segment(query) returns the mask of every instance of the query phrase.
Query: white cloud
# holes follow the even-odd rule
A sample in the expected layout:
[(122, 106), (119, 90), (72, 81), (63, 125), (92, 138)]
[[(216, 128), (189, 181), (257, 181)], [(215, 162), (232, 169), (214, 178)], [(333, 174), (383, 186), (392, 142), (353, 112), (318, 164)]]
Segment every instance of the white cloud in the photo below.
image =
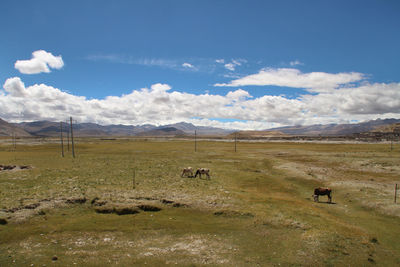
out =
[[(229, 70), (231, 71), (235, 71), (235, 70), (237, 66), (241, 66), (243, 64), (241, 63), (245, 63), (248, 61), (244, 59), (231, 59), (233, 60), (229, 63), (224, 64), (224, 67)], [(224, 61), (220, 62), (218, 63), (223, 63)]]
[(216, 59), (215, 62), (218, 63), (223, 64), (225, 62), (224, 59)]
[(235, 91), (231, 91), (225, 96), (229, 99), (237, 101), (247, 99), (245, 98), (249, 98), (253, 97), (246, 91), (241, 89), (239, 89)]
[(181, 66), (177, 60), (164, 59), (160, 58), (136, 58), (129, 56), (118, 54), (97, 54), (93, 55), (90, 55), (85, 58), (88, 60), (97, 62), (98, 61), (107, 61), (113, 63), (126, 64), (130, 64), (146, 66), (152, 67), (153, 66), (165, 68), (175, 69), (179, 69)]
[(182, 67), (187, 68), (194, 68), (194, 66), (192, 64), (188, 63), (186, 63), (186, 62), (182, 64)]
[(214, 86), (227, 86), (234, 87), (255, 85), (258, 86), (280, 86), (298, 88), (304, 88), (314, 92), (322, 92), (337, 88), (341, 85), (360, 81), (364, 79), (364, 75), (356, 72), (344, 73), (339, 73), (335, 74), (320, 72), (302, 73), (300, 70), (291, 68), (279, 68), (277, 69), (270, 68), (266, 69), (262, 69), (259, 73), (250, 75), (234, 80), (229, 83), (218, 83)]
[(236, 66), (232, 63), (228, 63), (224, 65), (226, 69), (231, 70), (229, 71), (234, 71)]
[[(348, 122), (353, 119), (361, 121), (379, 118), (400, 118), (400, 83), (377, 83), (371, 84), (367, 83), (357, 87), (346, 87), (319, 93), (303, 95), (296, 99), (290, 99), (283, 96), (274, 96), (266, 95), (259, 97), (252, 97), (246, 90), (240, 89), (229, 92), (225, 95), (211, 95), (207, 93), (198, 95), (173, 91), (170, 85), (158, 83), (146, 88), (139, 89), (121, 96), (109, 96), (104, 99), (89, 99), (85, 97), (72, 95), (61, 90), (44, 84), (36, 84), (26, 87), (19, 77), (14, 77), (6, 80), (3, 86), (4, 90), (0, 90), (0, 118), (12, 121), (47, 120), (60, 121), (71, 115), (79, 122), (93, 122), (103, 124), (167, 124), (183, 121), (192, 122), (198, 125), (245, 129), (262, 129), (286, 125)], [(210, 118), (220, 118), (226, 121), (216, 121)]]
[(50, 53), (43, 50), (39, 50), (32, 53), (32, 58), (29, 60), (17, 60), (15, 63), (15, 68), (24, 74), (35, 74), (43, 72), (49, 73), (51, 68), (59, 69), (63, 67), (64, 63), (61, 56), (54, 56)]
[(293, 61), (292, 60), (289, 64), (291, 65), (289, 66), (303, 65), (305, 65), (303, 63), (297, 60)]
[(23, 97), (27, 95), (26, 92), (24, 83), (18, 77), (14, 77), (14, 78), (7, 79), (3, 87), (5, 91), (9, 93), (11, 96), (16, 97)]

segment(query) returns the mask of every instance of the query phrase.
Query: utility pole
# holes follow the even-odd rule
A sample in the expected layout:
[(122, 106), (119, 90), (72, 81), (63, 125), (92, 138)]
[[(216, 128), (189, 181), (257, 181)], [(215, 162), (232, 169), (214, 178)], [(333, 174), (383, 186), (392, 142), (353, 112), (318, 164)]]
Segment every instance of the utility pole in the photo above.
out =
[(14, 151), (16, 150), (16, 138), (15, 129), (14, 129), (12, 137), (12, 143)]
[[(69, 138), (69, 129), (67, 129), (66, 133), (67, 131), (67, 151), (70, 151)], [(68, 119), (66, 122), (67, 128), (68, 126)]]
[(132, 179), (133, 183), (133, 189), (136, 189), (136, 168), (134, 168), (133, 171), (133, 181)]
[(195, 153), (197, 150), (197, 134), (195, 129)]
[(391, 152), (393, 150), (393, 146), (394, 134), (392, 134), (391, 137)]
[(62, 120), (60, 123), (60, 133), (61, 147), (62, 157), (64, 157), (64, 153), (63, 142), (63, 135)]
[(72, 153), (74, 159), (75, 157), (74, 146), (73, 131), (72, 121), (72, 117), (70, 117), (70, 125), (71, 137)]
[(235, 141), (234, 139), (235, 145), (235, 153), (237, 150), (237, 134), (235, 131)]

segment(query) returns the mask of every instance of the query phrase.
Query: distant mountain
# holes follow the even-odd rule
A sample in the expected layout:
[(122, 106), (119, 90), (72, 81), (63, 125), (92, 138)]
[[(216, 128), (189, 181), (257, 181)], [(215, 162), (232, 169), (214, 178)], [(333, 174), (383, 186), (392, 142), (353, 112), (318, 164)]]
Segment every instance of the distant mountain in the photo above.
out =
[(400, 123), (395, 123), (393, 124), (387, 125), (379, 127), (373, 130), (373, 132), (377, 132), (394, 133), (400, 133)]
[[(152, 135), (157, 136), (194, 135), (194, 130), (199, 135), (225, 135), (234, 131), (231, 130), (226, 130), (218, 128), (210, 127), (196, 126), (190, 123), (181, 122), (179, 123), (161, 126), (157, 126), (149, 124), (133, 126), (134, 125), (101, 125), (93, 123), (83, 123), (73, 124), (73, 131), (75, 136), (85, 137), (94, 136), (148, 136)], [(60, 136), (60, 122), (40, 121), (36, 121), (34, 122), (26, 122), (9, 124), (13, 127), (19, 129), (27, 135), (49, 137)], [(69, 123), (63, 123), (63, 133), (66, 135), (69, 130)], [(168, 131), (168, 128), (174, 128), (175, 130)], [(5, 128), (0, 126), (0, 130), (4, 128), (5, 132)], [(5, 133), (2, 135), (10, 135)]]
[(286, 134), (294, 135), (313, 136), (319, 135), (330, 136), (350, 135), (356, 133), (369, 132), (374, 130), (380, 127), (389, 125), (397, 123), (400, 123), (400, 120), (396, 119), (386, 119), (382, 120), (380, 119), (354, 124), (335, 124), (321, 125), (299, 126), (293, 126), (274, 128), (268, 130), (280, 131)]
[(24, 130), (16, 126), (1, 119), (0, 120), (0, 136), (11, 136), (15, 135), (17, 137), (25, 137), (30, 136), (30, 134)]
[[(150, 125), (133, 126), (131, 125), (107, 125), (105, 126), (93, 123), (82, 123), (78, 124), (73, 124), (73, 132), (75, 136), (79, 136), (83, 137), (88, 136), (133, 136), (139, 133), (150, 130), (156, 128), (156, 126)], [(40, 121), (35, 122), (26, 122), (15, 124), (14, 125), (18, 126), (28, 132), (34, 136), (60, 136), (60, 122)], [(63, 122), (63, 131), (66, 135), (69, 130), (69, 124)]]
[[(134, 125), (101, 125), (93, 123), (81, 123), (73, 125), (74, 135), (79, 137), (98, 136), (169, 136), (194, 135), (195, 130), (197, 135), (224, 136), (231, 134), (235, 131), (211, 127), (197, 126), (190, 123), (180, 122), (182, 123), (171, 124), (158, 127), (150, 124), (133, 126)], [(243, 138), (251, 136), (265, 137), (275, 135), (274, 137), (288, 135), (316, 136), (320, 135), (329, 136), (351, 135), (357, 133), (376, 131), (384, 131), (390, 125), (399, 124), (400, 120), (396, 119), (379, 119), (355, 124), (334, 124), (322, 125), (300, 126), (293, 126), (274, 128), (263, 131), (241, 131), (238, 135), (242, 134)], [(17, 123), (8, 123), (0, 118), (0, 136), (12, 136), (13, 131), (19, 136), (37, 136), (52, 137), (60, 135), (60, 122), (41, 121)], [(68, 123), (63, 123), (63, 131), (66, 135), (69, 128)]]
[(157, 137), (166, 136), (170, 137), (175, 136), (184, 136), (185, 134), (185, 132), (176, 128), (172, 127), (158, 127), (158, 128), (136, 134), (136, 136), (155, 136)]
[(279, 131), (241, 131), (233, 133), (232, 133), (225, 137), (231, 139), (235, 138), (235, 134), (237, 139), (253, 139), (262, 138), (281, 137), (287, 137), (290, 135), (286, 134), (285, 134)]
[(179, 123), (166, 125), (162, 127), (173, 127), (180, 130), (184, 131), (186, 134), (190, 135), (194, 135), (195, 130), (197, 135), (225, 135), (233, 132), (235, 130), (228, 130), (220, 128), (210, 127), (200, 126), (196, 126), (190, 123), (182, 122)]

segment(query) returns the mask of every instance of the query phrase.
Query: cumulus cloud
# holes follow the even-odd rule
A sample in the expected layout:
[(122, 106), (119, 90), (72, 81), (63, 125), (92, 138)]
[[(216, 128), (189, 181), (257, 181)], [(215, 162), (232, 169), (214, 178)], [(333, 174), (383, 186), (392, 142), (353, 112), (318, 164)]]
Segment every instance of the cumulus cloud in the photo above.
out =
[(240, 89), (239, 89), (235, 91), (231, 91), (225, 96), (229, 99), (235, 100), (236, 101), (243, 100), (247, 98), (251, 98), (252, 97), (247, 91)]
[(226, 69), (231, 70), (229, 71), (234, 71), (236, 66), (236, 65), (232, 63), (228, 63), (224, 65)]
[(188, 63), (186, 63), (186, 62), (182, 64), (182, 67), (187, 68), (194, 68), (194, 66), (192, 64)]
[(39, 50), (32, 53), (32, 58), (28, 60), (17, 60), (14, 65), (17, 70), (24, 74), (37, 74), (43, 72), (50, 73), (50, 68), (59, 69), (63, 67), (64, 63), (61, 56), (55, 56), (50, 53), (43, 50)]
[[(241, 59), (234, 59), (229, 63), (224, 64), (224, 66), (227, 70), (234, 71), (235, 71), (235, 70), (237, 66), (241, 66), (243, 62), (244, 63), (248, 61), (247, 60)], [(215, 61), (219, 63), (223, 63), (225, 62), (220, 60), (218, 61), (219, 60)]]
[(363, 74), (355, 72), (331, 74), (331, 73), (320, 72), (302, 73), (300, 70), (292, 68), (279, 68), (277, 69), (271, 68), (263, 69), (258, 73), (246, 76), (232, 81), (228, 83), (218, 83), (213, 86), (225, 86), (234, 87), (255, 85), (258, 86), (278, 86), (298, 88), (304, 88), (314, 92), (322, 92), (337, 88), (341, 85), (360, 81), (365, 78)]
[(293, 61), (292, 60), (289, 64), (291, 65), (289, 66), (303, 65), (305, 65), (303, 63), (297, 60)]
[[(229, 92), (225, 95), (214, 95), (207, 93), (199, 95), (173, 91), (170, 85), (160, 83), (151, 85), (150, 88), (142, 88), (121, 96), (109, 96), (104, 99), (88, 99), (82, 96), (77, 96), (44, 84), (35, 84), (27, 87), (18, 76), (6, 80), (0, 93), (0, 118), (13, 121), (46, 120), (60, 121), (71, 115), (79, 122), (93, 122), (101, 124), (166, 124), (186, 121), (199, 125), (241, 129), (263, 129), (286, 125), (348, 122), (350, 120), (368, 120), (378, 118), (400, 118), (400, 83), (376, 83), (372, 84), (366, 83), (357, 87), (346, 87), (319, 93), (303, 95), (296, 99), (290, 99), (283, 96), (274, 96), (266, 95), (259, 97), (253, 97), (246, 90), (240, 89)], [(225, 120), (219, 122), (210, 118), (220, 118)]]

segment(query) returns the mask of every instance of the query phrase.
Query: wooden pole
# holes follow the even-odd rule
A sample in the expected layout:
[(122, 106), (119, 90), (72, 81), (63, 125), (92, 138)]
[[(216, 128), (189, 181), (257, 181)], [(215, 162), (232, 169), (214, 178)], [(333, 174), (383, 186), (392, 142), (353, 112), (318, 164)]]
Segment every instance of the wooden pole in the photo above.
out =
[(136, 187), (136, 169), (134, 169), (133, 172), (133, 189), (137, 188)]
[(195, 153), (197, 150), (197, 133), (195, 129)]
[(63, 142), (63, 133), (62, 122), (60, 122), (60, 133), (61, 147), (62, 157), (64, 157), (64, 153)]
[(235, 141), (234, 139), (235, 145), (235, 153), (237, 150), (237, 134), (235, 131)]
[(72, 153), (74, 159), (75, 157), (74, 144), (73, 133), (72, 118), (71, 116), (70, 118), (70, 125), (71, 137)]
[[(67, 151), (70, 151), (69, 138), (69, 129), (67, 129)], [(68, 119), (67, 121), (67, 127), (68, 125)]]
[(394, 203), (398, 202), (397, 201), (397, 184), (395, 184), (395, 190)]
[(12, 145), (15, 152), (16, 149), (16, 136), (15, 131), (13, 131), (12, 136)]
[(391, 152), (393, 149), (393, 141), (394, 137), (392, 134), (391, 139)]

